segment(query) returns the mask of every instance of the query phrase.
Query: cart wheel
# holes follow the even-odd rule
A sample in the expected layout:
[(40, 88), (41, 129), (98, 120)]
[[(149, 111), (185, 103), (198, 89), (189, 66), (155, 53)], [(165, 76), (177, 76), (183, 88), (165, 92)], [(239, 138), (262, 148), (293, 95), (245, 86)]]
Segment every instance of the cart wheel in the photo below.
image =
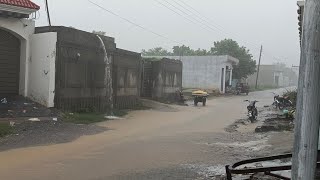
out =
[(204, 98), (203, 101), (203, 106), (206, 106), (206, 98)]

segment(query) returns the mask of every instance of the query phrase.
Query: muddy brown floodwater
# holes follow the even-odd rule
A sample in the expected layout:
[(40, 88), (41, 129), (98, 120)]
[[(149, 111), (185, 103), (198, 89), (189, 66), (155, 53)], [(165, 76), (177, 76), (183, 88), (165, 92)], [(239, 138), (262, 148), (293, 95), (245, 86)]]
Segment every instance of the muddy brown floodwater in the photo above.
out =
[(224, 166), (243, 159), (290, 151), (292, 133), (282, 133), (283, 137), (287, 142), (287, 146), (278, 146), (283, 142), (277, 138), (281, 132), (275, 133), (264, 133), (260, 134), (254, 133), (254, 128), (230, 133), (225, 131), (226, 127), (238, 119), (245, 118), (246, 114), (246, 104), (243, 100), (248, 99), (260, 101), (257, 105), (262, 107), (267, 104), (271, 104), (273, 99), (271, 91), (253, 93), (247, 96), (220, 97), (208, 101), (208, 107), (192, 107), (170, 106), (171, 110), (157, 109), (131, 112), (126, 118), (120, 120), (104, 122), (97, 125), (110, 129), (99, 134), (88, 136), (83, 136), (72, 142), (62, 144), (24, 148), (0, 152), (0, 179), (13, 180), (21, 179), (28, 180), (93, 180), (116, 179), (217, 179), (219, 175), (224, 174)]

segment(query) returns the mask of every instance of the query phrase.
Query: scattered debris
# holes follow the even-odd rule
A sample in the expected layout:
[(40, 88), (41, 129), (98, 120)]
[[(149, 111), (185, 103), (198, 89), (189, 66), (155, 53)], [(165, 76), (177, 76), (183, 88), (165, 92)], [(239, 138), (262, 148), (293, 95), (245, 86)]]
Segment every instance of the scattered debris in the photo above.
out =
[(7, 104), (8, 102), (6, 98), (2, 98), (4, 99), (1, 99), (1, 104)]
[(35, 122), (39, 122), (42, 121), (38, 118), (30, 118), (29, 121)]
[(15, 122), (11, 121), (10, 122), (10, 126), (13, 127), (15, 126)]
[(114, 120), (123, 119), (115, 116), (105, 116), (105, 119), (112, 120)]

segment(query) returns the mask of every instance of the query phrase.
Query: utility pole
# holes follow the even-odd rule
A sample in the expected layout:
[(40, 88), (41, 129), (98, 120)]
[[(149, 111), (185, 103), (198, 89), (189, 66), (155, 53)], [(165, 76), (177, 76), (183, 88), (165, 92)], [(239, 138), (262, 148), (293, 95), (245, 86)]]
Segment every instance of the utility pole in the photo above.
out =
[(261, 60), (263, 48), (263, 47), (261, 44), (259, 59), (258, 67), (257, 71), (257, 75), (256, 80), (255, 89), (259, 88), (258, 87), (258, 83), (260, 68)]
[(49, 24), (49, 26), (51, 26), (51, 22), (49, 9), (48, 0), (45, 0), (46, 9), (48, 22)]
[(306, 0), (304, 13), (302, 39), (299, 83), (298, 92), (297, 116), (295, 122), (295, 137), (293, 158), (292, 177), (293, 180), (310, 180), (315, 179), (319, 133), (320, 101), (320, 83), (319, 79), (320, 75), (320, 34), (318, 28), (320, 25), (320, 0)]

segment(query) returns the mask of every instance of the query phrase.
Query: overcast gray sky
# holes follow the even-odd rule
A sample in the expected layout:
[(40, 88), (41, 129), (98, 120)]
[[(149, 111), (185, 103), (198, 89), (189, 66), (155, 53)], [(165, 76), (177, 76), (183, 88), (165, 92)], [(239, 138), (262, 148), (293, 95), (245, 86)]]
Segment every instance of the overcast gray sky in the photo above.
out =
[[(87, 0), (48, 0), (51, 11), (52, 25), (72, 26), (79, 29), (87, 31), (98, 30), (105, 31), (108, 35), (116, 38), (117, 47), (139, 52), (143, 49), (148, 49), (159, 46), (169, 49), (176, 44), (174, 41), (183, 43), (193, 48), (203, 48), (208, 49), (213, 46), (213, 42), (226, 38), (232, 38), (248, 48), (257, 60), (259, 53), (259, 45), (263, 43), (264, 49), (262, 64), (271, 64), (278, 61), (291, 65), (299, 65), (299, 39), (297, 13), (297, 6), (295, 0), (91, 0), (94, 2), (138, 24), (164, 36), (168, 37), (168, 39), (159, 37), (104, 11), (92, 4)], [(36, 3), (41, 6), (40, 17), (36, 22), (37, 26), (43, 26), (47, 24), (44, 0), (32, 0)], [(164, 4), (192, 20), (191, 22), (171, 11), (159, 3), (159, 1)], [(192, 9), (186, 10), (181, 7), (189, 8), (185, 4), (189, 5), (193, 8), (202, 14), (197, 16), (191, 14)], [(201, 23), (199, 23), (193, 18), (198, 18)], [(168, 2), (177, 7), (172, 7)]]

